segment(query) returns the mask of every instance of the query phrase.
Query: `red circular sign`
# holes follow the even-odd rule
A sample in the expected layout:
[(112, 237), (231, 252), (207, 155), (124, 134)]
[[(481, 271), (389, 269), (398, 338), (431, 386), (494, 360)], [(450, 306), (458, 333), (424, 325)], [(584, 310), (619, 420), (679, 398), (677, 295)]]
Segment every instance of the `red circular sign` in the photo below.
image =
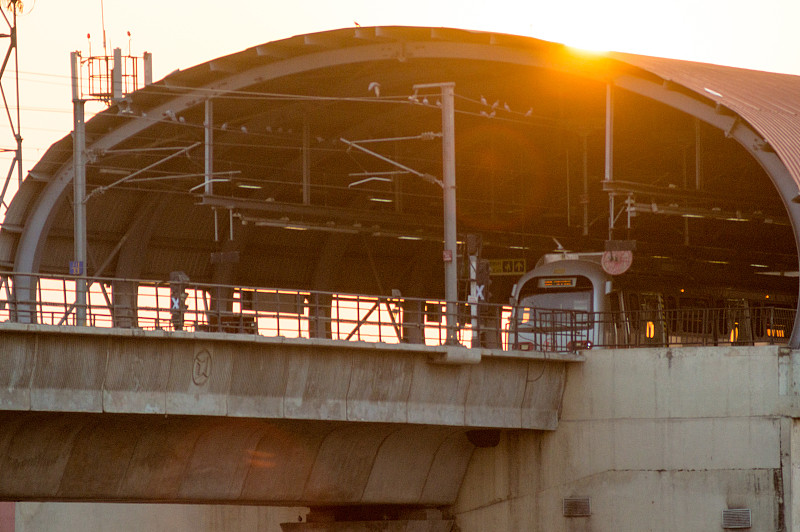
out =
[(605, 272), (611, 275), (618, 275), (623, 273), (629, 269), (632, 263), (633, 257), (632, 251), (627, 250), (623, 251), (607, 251), (602, 254), (601, 264)]

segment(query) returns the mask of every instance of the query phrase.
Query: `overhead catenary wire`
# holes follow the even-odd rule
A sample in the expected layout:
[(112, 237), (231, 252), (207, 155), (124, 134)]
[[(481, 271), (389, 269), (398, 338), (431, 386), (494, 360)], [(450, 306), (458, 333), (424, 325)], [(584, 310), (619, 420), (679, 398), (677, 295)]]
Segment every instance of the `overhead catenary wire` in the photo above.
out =
[[(433, 103), (424, 95), (421, 100), (411, 98), (406, 95), (387, 96), (349, 97), (262, 92), (241, 90), (217, 89), (176, 86), (163, 86), (156, 89), (151, 86), (147, 89), (149, 94), (173, 95), (188, 92), (204, 94), (220, 98), (230, 98), (246, 100), (292, 101), (309, 102), (332, 102), (375, 103), (399, 105), (414, 105), (439, 110), (438, 102)], [(156, 123), (173, 125), (179, 127), (202, 129), (203, 125), (185, 120), (181, 115), (183, 111), (159, 117), (147, 117), (146, 110), (138, 113), (110, 113), (114, 116), (138, 120), (146, 119)], [(287, 150), (299, 150), (301, 146), (295, 146), (229, 141), (231, 142), (217, 142), (217, 146)], [(227, 130), (227, 134), (242, 135), (247, 138), (290, 138), (290, 135), (248, 130), (242, 126), (239, 130)], [(501, 108), (497, 105), (493, 106), (512, 117), (497, 117), (493, 119), (530, 124), (530, 118), (538, 119), (542, 117), (531, 117), (529, 113), (513, 113), (507, 104)], [(481, 117), (480, 111), (457, 109), (458, 114)], [(459, 100), (472, 104), (480, 104), (479, 100), (461, 95), (456, 95)], [(216, 131), (226, 131), (224, 125), (214, 127)], [(314, 148), (336, 151), (332, 148)], [(241, 161), (228, 161), (232, 163), (241, 164)], [(519, 120), (519, 115), (528, 120)], [(91, 193), (102, 192), (102, 190), (95, 190)], [(145, 134), (138, 138), (148, 138)], [(429, 163), (435, 162), (429, 159)]]

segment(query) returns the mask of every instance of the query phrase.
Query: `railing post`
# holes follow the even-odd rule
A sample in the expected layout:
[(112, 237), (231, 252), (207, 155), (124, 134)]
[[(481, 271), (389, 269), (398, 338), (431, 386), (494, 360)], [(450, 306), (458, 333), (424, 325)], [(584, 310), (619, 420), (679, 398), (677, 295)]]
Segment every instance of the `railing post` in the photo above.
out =
[(767, 330), (772, 333), (767, 335), (770, 337), (770, 345), (774, 345), (775, 342), (774, 339), (776, 335), (774, 324), (774, 307), (769, 307), (769, 324)]

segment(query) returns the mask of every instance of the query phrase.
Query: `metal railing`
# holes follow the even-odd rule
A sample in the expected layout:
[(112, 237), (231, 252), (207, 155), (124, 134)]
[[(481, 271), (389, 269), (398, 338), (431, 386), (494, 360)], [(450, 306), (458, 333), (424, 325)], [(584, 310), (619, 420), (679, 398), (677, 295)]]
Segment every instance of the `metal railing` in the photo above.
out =
[[(364, 295), (316, 291), (208, 284), (202, 283), (103, 278), (90, 278), (85, 313), (87, 326), (133, 328), (148, 330), (233, 333), (300, 338), (325, 338), (338, 340), (391, 343), (405, 342), (441, 346), (448, 338), (445, 302), (438, 299)], [(61, 325), (77, 325), (78, 314), (74, 301), (76, 276), (49, 276), (7, 273), (0, 276), (0, 321)], [(501, 348), (502, 320), (486, 317), (509, 309), (501, 305), (480, 304), (480, 318), (472, 322), (469, 305), (458, 304), (458, 341), (471, 348), (474, 338), (480, 338), (483, 346)]]
[(593, 347), (615, 348), (634, 347), (755, 345), (782, 345), (788, 342), (795, 319), (796, 309), (762, 306), (749, 307), (656, 309), (635, 311), (593, 313), (577, 311), (530, 308), (516, 309), (514, 315), (520, 316), (520, 320), (513, 320), (508, 341), (513, 349), (566, 352)]
[[(85, 313), (75, 312), (75, 289), (77, 277), (6, 273), (0, 276), (0, 321), (57, 325), (77, 325), (78, 315), (86, 314), (85, 326), (195, 332), (217, 332), (293, 338), (323, 338), (346, 341), (443, 345), (448, 336), (445, 302), (438, 299), (367, 295), (184, 282), (102, 278), (89, 278)], [(755, 306), (747, 308), (691, 308), (595, 313), (515, 307), (504, 305), (460, 302), (457, 306), (456, 337), (462, 346), (553, 352), (569, 352), (595, 347), (636, 347), (773, 344), (787, 344), (794, 323), (795, 309)]]

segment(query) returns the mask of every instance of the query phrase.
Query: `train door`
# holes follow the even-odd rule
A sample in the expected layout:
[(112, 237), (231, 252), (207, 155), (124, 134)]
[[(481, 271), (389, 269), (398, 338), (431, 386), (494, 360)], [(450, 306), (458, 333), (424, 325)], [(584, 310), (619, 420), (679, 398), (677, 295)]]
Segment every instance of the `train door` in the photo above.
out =
[(660, 293), (640, 293), (633, 292), (626, 294), (627, 309), (624, 314), (630, 328), (629, 346), (666, 346), (668, 329), (665, 318), (663, 298)]
[(782, 344), (787, 342), (793, 323), (794, 309), (779, 306), (767, 305), (762, 301), (755, 302), (750, 300), (749, 304), (751, 317), (753, 340), (756, 345), (763, 345)]
[(630, 345), (631, 333), (631, 325), (628, 319), (626, 319), (626, 312), (627, 308), (625, 294), (620, 291), (614, 290), (608, 296), (608, 302), (609, 318), (604, 322), (611, 325), (606, 327), (605, 332), (606, 336), (604, 344), (610, 347)]
[(750, 306), (746, 299), (725, 299), (722, 324), (724, 326), (722, 339), (724, 339), (726, 334), (731, 345), (753, 345), (753, 331)]
[(676, 309), (675, 328), (672, 332), (671, 345), (706, 345), (714, 342), (713, 319), (712, 320), (713, 311), (712, 306), (707, 298), (694, 296), (680, 296)]

